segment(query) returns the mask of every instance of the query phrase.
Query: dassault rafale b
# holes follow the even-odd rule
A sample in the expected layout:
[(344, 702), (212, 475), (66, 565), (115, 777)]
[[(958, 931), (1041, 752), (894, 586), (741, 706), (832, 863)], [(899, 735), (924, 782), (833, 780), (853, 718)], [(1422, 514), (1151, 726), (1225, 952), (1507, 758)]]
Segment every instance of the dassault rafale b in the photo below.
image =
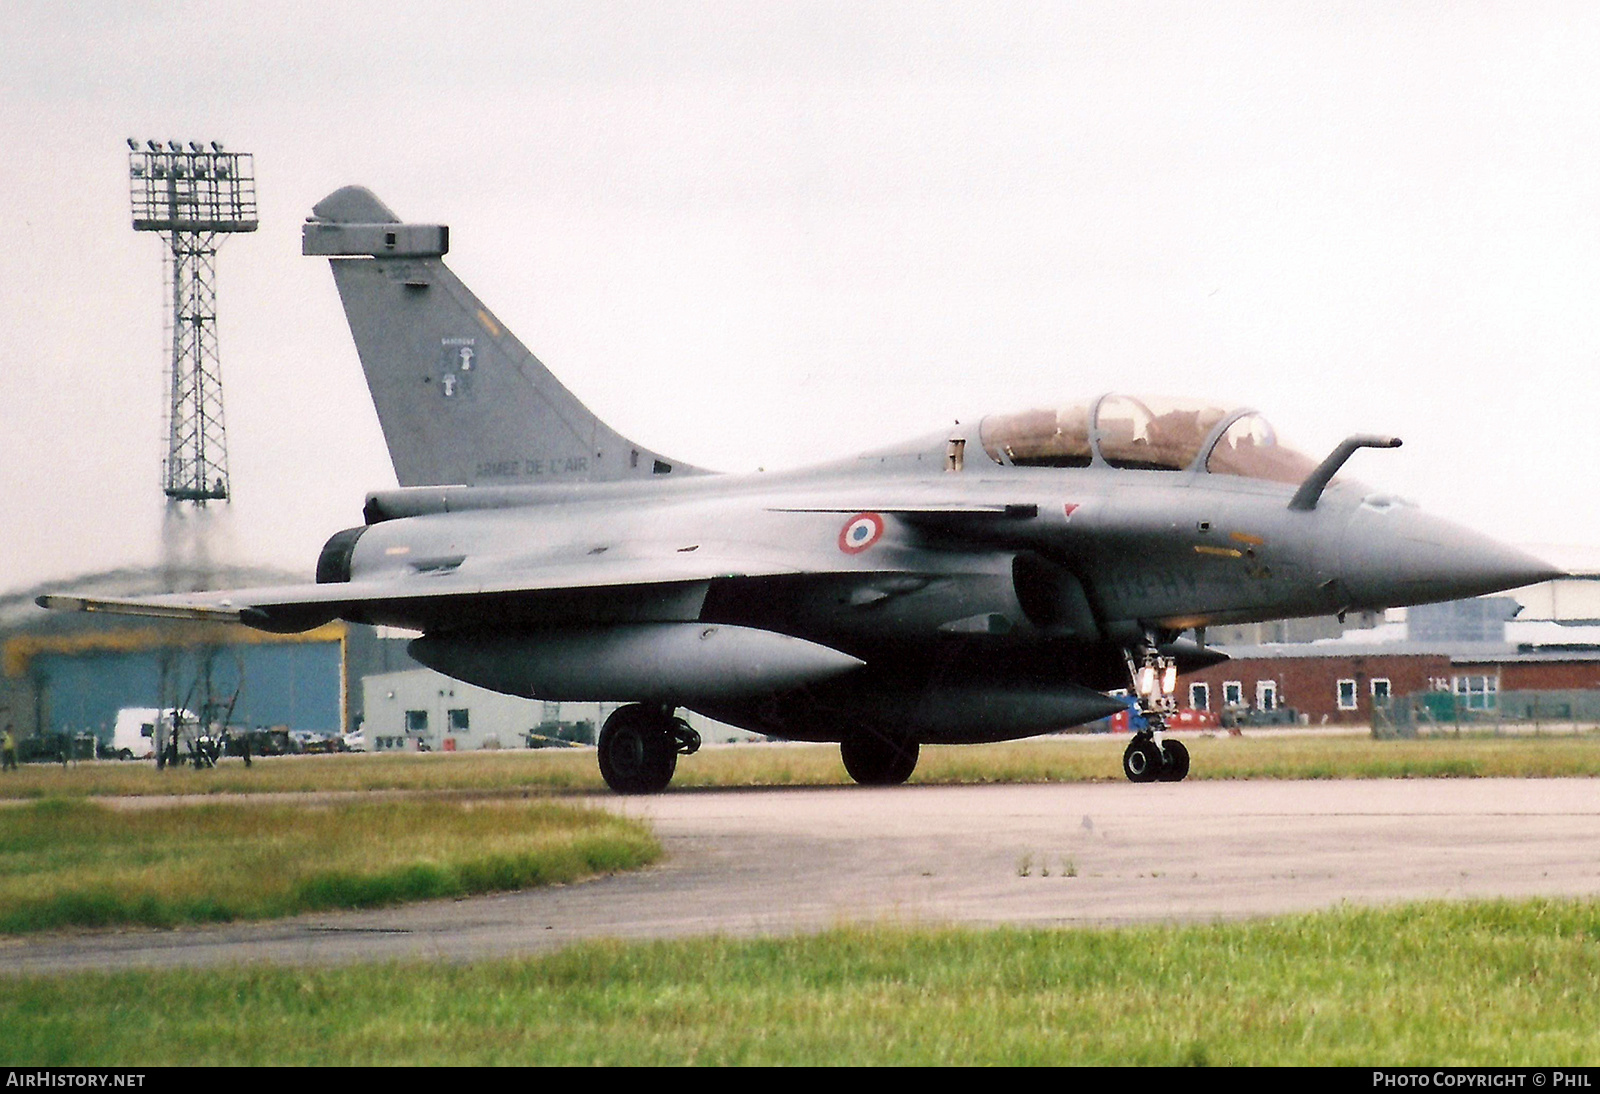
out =
[(41, 596), (50, 608), (231, 620), (276, 633), (306, 630), (336, 618), (417, 630), (411, 654), (443, 674), (501, 692), (545, 700), (622, 702), (598, 736), (599, 767), (617, 792), (659, 792), (700, 740), (677, 713), (682, 708), (773, 737), (839, 743), (847, 770), (861, 784), (897, 784), (912, 775), (921, 745), (1002, 741), (1061, 730), (1125, 709), (1108, 691), (1129, 689), (1147, 717), (1124, 752), (1124, 774), (1136, 782), (1183, 779), (1190, 763), (1183, 744), (1162, 734), (1179, 674), (1223, 659), (1185, 634), (1209, 626), (1442, 601), (1527, 585), (1556, 574), (1546, 563), (1422, 512), (1409, 501), (1333, 477), (1358, 448), (1399, 446), (1398, 438), (1352, 435), (1318, 463), (1282, 444), (1258, 412), (1209, 403), (1113, 395), (1020, 413), (999, 413), (881, 450), (800, 471), (737, 476), (709, 473), (619, 436), (580, 403), (446, 267), (447, 227), (402, 222), (368, 190), (347, 186), (318, 203), (303, 229), (303, 253), (329, 258), (400, 485), (367, 496), (362, 525), (332, 535), (316, 563), (316, 584), (126, 599)]

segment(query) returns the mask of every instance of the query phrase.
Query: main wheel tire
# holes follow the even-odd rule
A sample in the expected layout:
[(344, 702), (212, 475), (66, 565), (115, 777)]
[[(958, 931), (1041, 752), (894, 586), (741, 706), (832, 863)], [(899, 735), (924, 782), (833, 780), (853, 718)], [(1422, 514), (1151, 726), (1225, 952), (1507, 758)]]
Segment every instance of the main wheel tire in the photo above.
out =
[(864, 731), (845, 738), (841, 743), (841, 757), (848, 773), (858, 784), (880, 786), (898, 785), (904, 783), (914, 771), (920, 755), (920, 744), (913, 738), (874, 731)]
[(676, 768), (677, 746), (666, 721), (638, 704), (619, 708), (606, 720), (598, 740), (598, 762), (603, 779), (612, 790), (621, 794), (647, 794), (661, 792), (670, 783)]
[(1158, 777), (1160, 781), (1178, 782), (1187, 776), (1190, 766), (1190, 757), (1187, 748), (1180, 741), (1169, 739), (1162, 743), (1163, 766)]
[(1155, 781), (1159, 776), (1163, 768), (1161, 751), (1154, 741), (1147, 737), (1138, 737), (1129, 743), (1123, 757), (1123, 767), (1125, 775), (1131, 782), (1140, 783)]

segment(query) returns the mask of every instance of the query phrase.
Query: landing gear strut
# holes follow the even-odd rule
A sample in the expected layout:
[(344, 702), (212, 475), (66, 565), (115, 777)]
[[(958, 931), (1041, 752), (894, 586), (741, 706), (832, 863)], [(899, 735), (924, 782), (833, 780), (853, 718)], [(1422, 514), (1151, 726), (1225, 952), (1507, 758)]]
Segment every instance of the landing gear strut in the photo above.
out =
[(841, 756), (847, 771), (858, 784), (883, 786), (903, 784), (914, 771), (920, 754), (919, 744), (915, 738), (876, 730), (865, 730), (845, 738), (841, 743)]
[(1177, 672), (1175, 659), (1160, 655), (1155, 634), (1147, 634), (1145, 642), (1136, 650), (1126, 651), (1126, 659), (1133, 689), (1138, 699), (1138, 717), (1129, 720), (1144, 724), (1132, 726), (1134, 735), (1123, 755), (1124, 775), (1132, 782), (1180, 781), (1188, 775), (1190, 765), (1189, 752), (1183, 744), (1175, 740), (1157, 742), (1155, 734), (1166, 731), (1168, 717), (1176, 713), (1177, 703), (1174, 694)]
[(671, 707), (632, 704), (618, 708), (604, 723), (598, 741), (598, 760), (602, 777), (613, 791), (623, 794), (657, 793), (665, 789), (672, 779), (679, 754), (691, 755), (700, 748), (701, 738), (684, 720), (675, 716)]

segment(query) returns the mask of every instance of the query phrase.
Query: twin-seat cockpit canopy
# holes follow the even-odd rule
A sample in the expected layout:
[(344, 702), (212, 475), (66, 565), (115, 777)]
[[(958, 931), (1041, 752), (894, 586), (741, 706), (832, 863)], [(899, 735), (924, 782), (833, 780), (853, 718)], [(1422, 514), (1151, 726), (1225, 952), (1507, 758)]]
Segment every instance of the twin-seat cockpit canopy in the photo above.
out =
[(1317, 463), (1279, 441), (1271, 426), (1259, 413), (1179, 399), (1146, 399), (1114, 394), (1057, 408), (989, 415), (981, 421), (979, 431), (983, 449), (994, 462), (1007, 466), (1072, 468), (1099, 465), (1122, 469), (1169, 471), (1202, 471), (1295, 484), (1302, 482)]

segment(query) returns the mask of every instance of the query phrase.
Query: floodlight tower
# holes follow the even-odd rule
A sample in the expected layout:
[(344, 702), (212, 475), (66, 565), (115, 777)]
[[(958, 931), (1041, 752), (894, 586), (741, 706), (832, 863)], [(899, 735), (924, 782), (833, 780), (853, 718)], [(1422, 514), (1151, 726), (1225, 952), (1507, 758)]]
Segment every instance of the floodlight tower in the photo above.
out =
[(164, 491), (170, 503), (186, 502), (202, 509), (208, 501), (225, 501), (230, 497), (215, 308), (215, 260), (219, 238), (227, 233), (254, 232), (258, 226), (252, 155), (225, 151), (219, 141), (211, 144), (149, 141), (143, 146), (130, 138), (129, 168), (133, 229), (160, 233), (167, 247), (164, 263), (173, 311), (168, 422), (168, 449), (164, 465)]

